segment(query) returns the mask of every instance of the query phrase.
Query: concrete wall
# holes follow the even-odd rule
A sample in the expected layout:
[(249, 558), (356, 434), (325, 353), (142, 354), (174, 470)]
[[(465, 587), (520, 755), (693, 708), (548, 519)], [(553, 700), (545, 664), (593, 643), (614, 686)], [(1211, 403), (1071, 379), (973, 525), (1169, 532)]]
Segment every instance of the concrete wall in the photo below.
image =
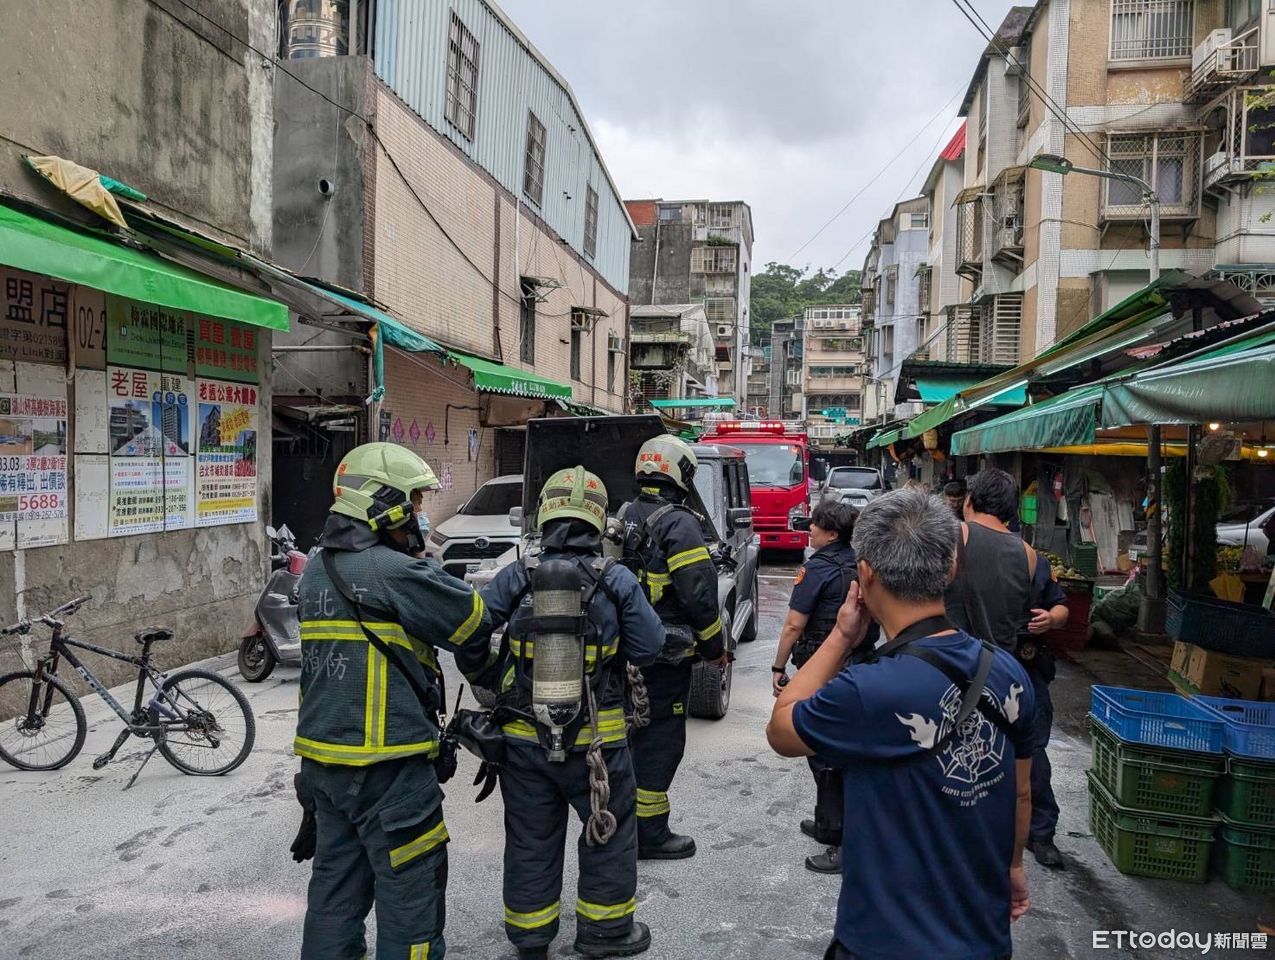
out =
[[(267, 51), (275, 44), (272, 0), (208, 0), (198, 5), (206, 20), (174, 0), (43, 0), (5, 5), (4, 54), (9, 95), (0, 99), (0, 188), (78, 218), (85, 214), (25, 168), (21, 154), (58, 154), (122, 180), (147, 194), (152, 207), (193, 227), (269, 256), (273, 109), (269, 66), (235, 37)], [(95, 599), (73, 621), (78, 636), (121, 650), (134, 651), (132, 632), (148, 624), (163, 624), (177, 631), (175, 640), (154, 651), (166, 667), (233, 648), (247, 626), (266, 571), (262, 522), (114, 538), (0, 552), (0, 620), (44, 611), (77, 594), (90, 593)], [(264, 381), (259, 389), (259, 513), (268, 519), (271, 507), (270, 389)], [(92, 669), (109, 684), (135, 672), (87, 654)], [(272, 338), (263, 330), (258, 338), (258, 369), (269, 371)], [(14, 389), (12, 366), (0, 370), (0, 392)], [(9, 647), (0, 669), (18, 669), (17, 658)]]
[[(630, 260), (630, 297), (633, 304), (671, 304), (692, 302), (690, 266), (690, 252), (693, 245), (694, 229), (692, 223), (677, 221), (639, 227), (640, 241), (634, 244)], [(698, 296), (703, 296), (702, 287)]]
[(3, 36), (8, 95), (0, 97), (0, 188), (71, 212), (80, 208), (56, 201), (53, 190), (23, 166), (21, 154), (57, 154), (115, 177), (146, 193), (152, 205), (182, 221), (265, 253), (270, 248), (270, 177), (271, 106), (269, 72), (263, 61), (231, 36), (248, 39), (261, 50), (272, 49), (274, 29), (272, 0), (204, 0), (197, 8), (226, 29), (219, 29), (174, 0), (42, 0), (5, 5)]

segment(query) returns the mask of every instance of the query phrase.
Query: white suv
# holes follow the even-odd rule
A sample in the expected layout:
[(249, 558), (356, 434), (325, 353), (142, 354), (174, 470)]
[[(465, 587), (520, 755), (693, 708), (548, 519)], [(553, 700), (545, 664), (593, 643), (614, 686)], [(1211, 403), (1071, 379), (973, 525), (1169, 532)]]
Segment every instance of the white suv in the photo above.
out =
[(517, 543), (522, 530), (510, 523), (510, 509), (523, 506), (522, 475), (509, 475), (492, 479), (481, 485), (455, 515), (432, 529), (426, 540), (426, 554), (439, 563), (447, 573), (462, 580), (468, 572), (476, 570), (482, 561), (500, 556)]

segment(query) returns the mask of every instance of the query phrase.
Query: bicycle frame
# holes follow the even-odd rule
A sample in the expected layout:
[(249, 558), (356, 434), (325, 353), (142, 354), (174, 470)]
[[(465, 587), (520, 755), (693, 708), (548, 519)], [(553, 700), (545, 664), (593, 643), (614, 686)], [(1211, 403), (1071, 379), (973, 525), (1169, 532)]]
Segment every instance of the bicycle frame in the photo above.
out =
[[(152, 709), (160, 711), (170, 720), (180, 720), (177, 714), (162, 702), (161, 687), (165, 674), (151, 665), (148, 651), (142, 656), (133, 656), (64, 635), (60, 624), (53, 632), (49, 653), (42, 661), (42, 672), (55, 676), (59, 657), (64, 658), (90, 687), (102, 698), (132, 731), (142, 734), (163, 730), (164, 724), (151, 724), (144, 721)], [(115, 660), (139, 667), (133, 712), (129, 714), (72, 651), (72, 646)], [(142, 700), (148, 678), (155, 687), (155, 692), (143, 713)], [(37, 694), (33, 688), (33, 699)]]

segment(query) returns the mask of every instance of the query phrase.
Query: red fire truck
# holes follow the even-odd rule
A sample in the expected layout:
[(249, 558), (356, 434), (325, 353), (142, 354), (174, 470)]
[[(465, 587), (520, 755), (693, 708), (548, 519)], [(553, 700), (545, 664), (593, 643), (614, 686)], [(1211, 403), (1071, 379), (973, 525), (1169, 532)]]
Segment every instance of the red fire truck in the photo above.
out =
[(761, 548), (803, 552), (808, 544), (808, 532), (792, 528), (794, 519), (808, 517), (810, 513), (808, 484), (809, 468), (809, 441), (802, 423), (770, 420), (752, 421), (727, 420), (713, 423), (703, 438), (704, 442), (719, 443), (739, 448), (745, 453), (751, 489), (751, 500), (754, 510), (754, 528), (761, 536)]

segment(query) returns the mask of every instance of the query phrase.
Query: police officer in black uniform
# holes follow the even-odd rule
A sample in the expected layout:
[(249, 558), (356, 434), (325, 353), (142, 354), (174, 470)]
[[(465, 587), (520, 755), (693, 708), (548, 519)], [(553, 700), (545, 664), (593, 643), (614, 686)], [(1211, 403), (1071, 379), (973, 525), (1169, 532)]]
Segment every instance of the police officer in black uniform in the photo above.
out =
[(586, 957), (630, 956), (644, 952), (652, 940), (646, 924), (635, 921), (637, 868), (636, 792), (625, 719), (626, 662), (640, 666), (652, 662), (664, 643), (663, 627), (631, 571), (611, 560), (601, 560), (601, 536), (607, 524), (607, 492), (600, 479), (579, 466), (556, 472), (544, 485), (538, 504), (539, 551), (503, 569), (482, 595), (496, 627), (507, 622), (508, 655), (499, 703), (513, 704), (502, 730), (505, 743), (499, 781), (505, 802), (504, 915), (506, 932), (522, 960), (543, 960), (558, 930), (565, 838), (571, 808), (586, 823), (578, 846), (579, 870), (575, 952)]
[[(855, 515), (854, 509), (842, 501), (824, 501), (811, 513), (810, 542), (814, 552), (797, 573), (787, 616), (783, 625), (772, 673), (773, 692), (777, 695), (787, 680), (786, 667), (790, 656), (798, 670), (808, 661), (835, 625), (837, 613), (857, 576), (857, 559), (851, 544)], [(807, 759), (816, 783), (815, 818), (801, 821), (802, 832), (828, 846), (826, 852), (806, 858), (806, 868), (819, 873), (841, 873), (840, 845), (843, 815), (843, 783), (840, 771), (829, 766), (815, 755)], [(861, 650), (872, 650), (880, 631), (874, 623)]]
[(633, 747), (637, 786), (639, 859), (682, 859), (695, 855), (694, 839), (673, 833), (668, 826), (671, 809), (668, 792), (685, 750), (687, 704), (691, 687), (693, 659), (697, 656), (722, 668), (727, 664), (726, 642), (719, 613), (717, 574), (708, 550), (699, 517), (684, 504), (698, 464), (688, 443), (665, 434), (643, 444), (635, 466), (641, 496), (624, 506), (619, 516), (625, 531), (625, 562), (637, 575), (665, 629), (665, 644), (656, 663), (641, 670), (650, 697), (650, 723), (633, 732)]

